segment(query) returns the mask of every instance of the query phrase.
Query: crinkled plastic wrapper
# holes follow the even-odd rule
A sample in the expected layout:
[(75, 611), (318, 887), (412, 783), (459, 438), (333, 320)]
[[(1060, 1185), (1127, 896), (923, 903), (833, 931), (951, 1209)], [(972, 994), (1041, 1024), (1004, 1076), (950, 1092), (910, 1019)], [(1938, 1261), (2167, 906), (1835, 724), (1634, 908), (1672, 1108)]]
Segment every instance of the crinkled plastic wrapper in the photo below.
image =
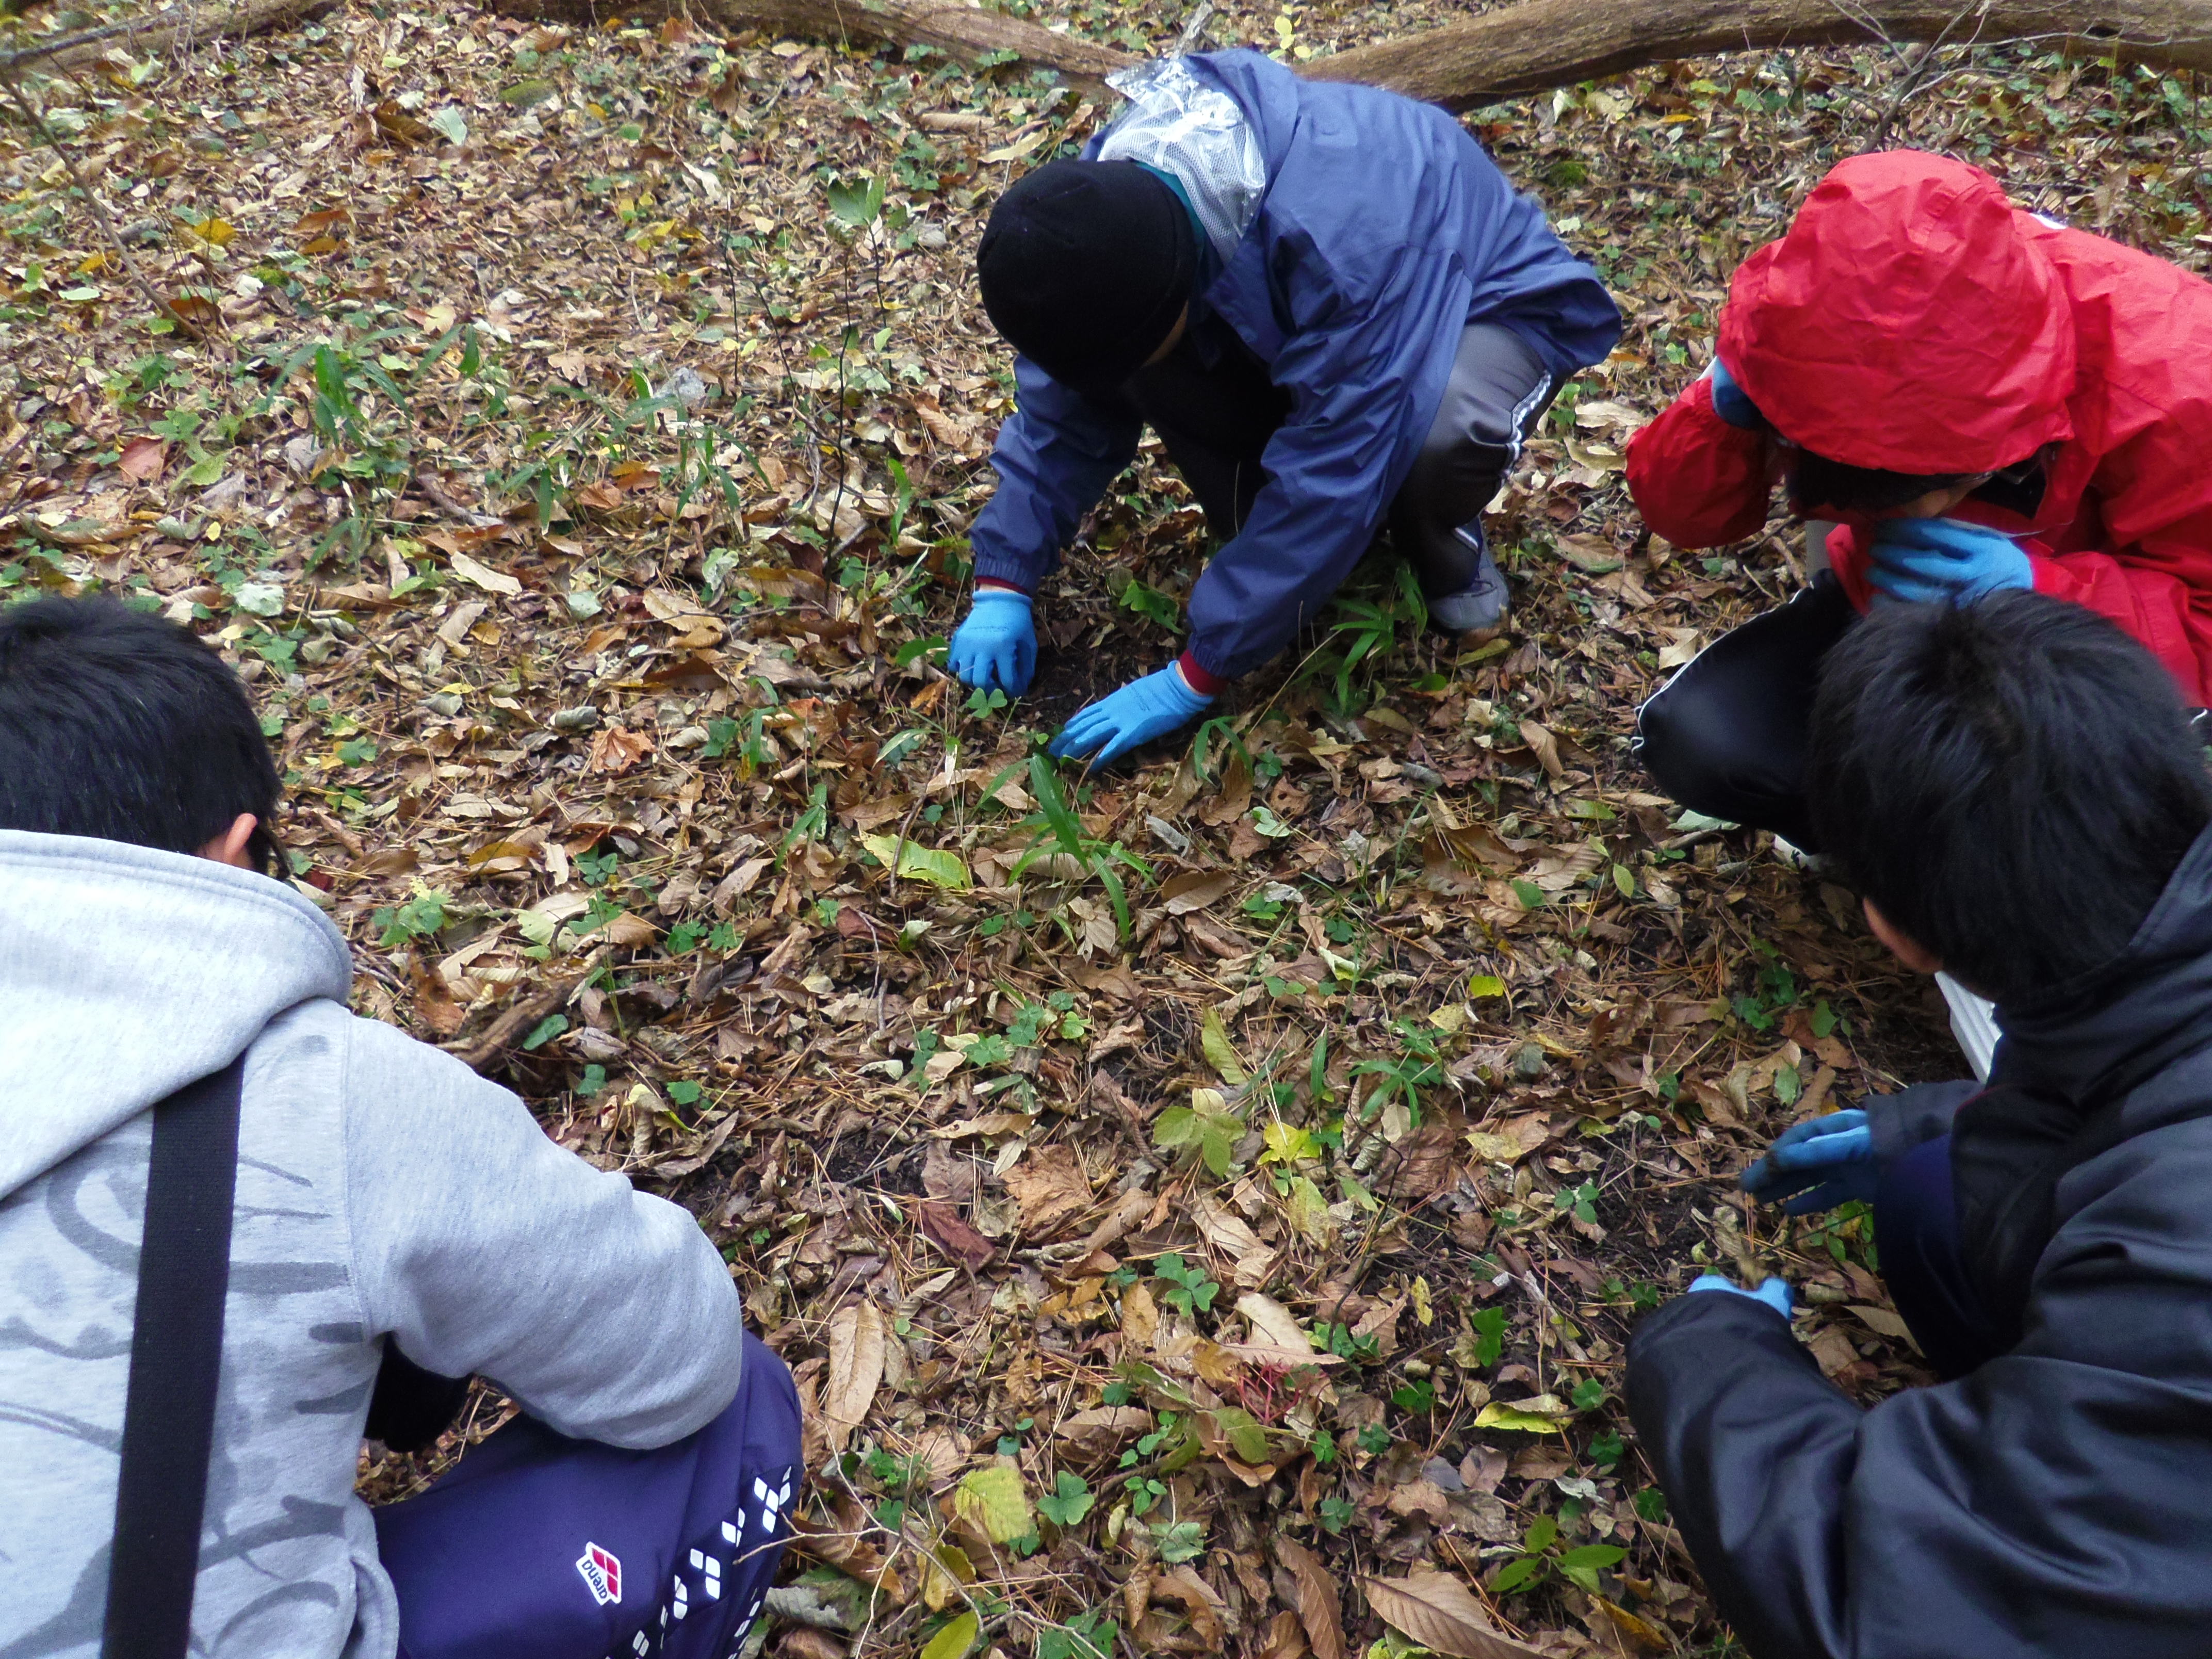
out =
[(1109, 130), (1097, 155), (1102, 161), (1134, 161), (1172, 173), (1182, 183), (1216, 255), (1226, 264), (1256, 215), (1267, 183), (1265, 159), (1257, 137), (1237, 103), (1224, 91), (1202, 81), (1181, 57), (1133, 66), (1109, 76), (1109, 84), (1129, 100), (1129, 106)]

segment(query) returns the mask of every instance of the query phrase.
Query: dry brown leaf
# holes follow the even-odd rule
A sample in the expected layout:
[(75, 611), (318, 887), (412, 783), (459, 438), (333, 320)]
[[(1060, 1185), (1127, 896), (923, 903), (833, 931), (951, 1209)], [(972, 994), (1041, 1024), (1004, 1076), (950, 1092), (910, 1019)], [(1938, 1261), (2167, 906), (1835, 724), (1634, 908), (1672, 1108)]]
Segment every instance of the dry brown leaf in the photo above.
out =
[(1062, 1224), (1087, 1210), (1091, 1201), (1091, 1188), (1073, 1148), (1059, 1146), (1033, 1150), (1004, 1176), (1005, 1183), (1020, 1207), (1024, 1236), (1034, 1243), (1054, 1237)]
[(1419, 1571), (1400, 1580), (1363, 1577), (1361, 1586), (1375, 1612), (1394, 1628), (1419, 1644), (1452, 1659), (1532, 1659), (1539, 1651), (1501, 1635), (1485, 1607), (1458, 1578), (1432, 1571)]
[(1239, 881), (1236, 872), (1224, 870), (1205, 872), (1188, 872), (1173, 878), (1160, 887), (1159, 896), (1170, 915), (1180, 916), (1206, 908), (1229, 895)]
[(1124, 1354), (1132, 1356), (1151, 1351), (1157, 1342), (1160, 1321), (1157, 1305), (1146, 1285), (1140, 1282), (1126, 1287), (1121, 1296), (1121, 1322)]
[(1337, 1583), (1313, 1552), (1279, 1533), (1273, 1540), (1275, 1557), (1291, 1575), (1297, 1597), (1297, 1610), (1316, 1659), (1345, 1659), (1346, 1645), (1341, 1620), (1340, 1592)]
[(448, 562), (454, 573), (479, 588), (507, 598), (520, 597), (523, 591), (523, 585), (518, 579), (485, 566), (465, 553), (448, 552)]
[(1295, 1316), (1273, 1298), (1255, 1291), (1239, 1296), (1235, 1310), (1247, 1319), (1255, 1342), (1310, 1357), (1316, 1352), (1306, 1332)]
[(884, 1372), (886, 1333), (881, 1312), (873, 1303), (864, 1301), (840, 1310), (830, 1320), (828, 1331), (829, 1369), (820, 1407), (824, 1440), (832, 1452), (841, 1454), (872, 1404)]
[(910, 1206), (920, 1229), (952, 1261), (973, 1271), (986, 1265), (996, 1257), (996, 1247), (945, 1205), (921, 1200)]
[(1151, 1595), (1155, 1599), (1166, 1596), (1182, 1603), (1194, 1635), (1208, 1647), (1217, 1647), (1226, 1636), (1222, 1614), (1226, 1612), (1226, 1603), (1187, 1565), (1157, 1575), (1151, 1583)]
[(1556, 781), (1565, 775), (1557, 738), (1549, 730), (1534, 720), (1522, 720), (1518, 727), (1522, 738), (1534, 753), (1547, 775)]
[(1668, 1652), (1675, 1644), (1668, 1633), (1651, 1623), (1601, 1595), (1591, 1595), (1589, 1599), (1595, 1610), (1635, 1647), (1650, 1652)]
[(589, 750), (589, 769), (592, 773), (622, 776), (655, 749), (652, 738), (641, 733), (635, 733), (620, 726), (602, 727), (593, 733)]
[(1256, 1659), (1306, 1659), (1309, 1650), (1303, 1629), (1295, 1613), (1282, 1611), (1277, 1613), (1268, 1626), (1267, 1635)]

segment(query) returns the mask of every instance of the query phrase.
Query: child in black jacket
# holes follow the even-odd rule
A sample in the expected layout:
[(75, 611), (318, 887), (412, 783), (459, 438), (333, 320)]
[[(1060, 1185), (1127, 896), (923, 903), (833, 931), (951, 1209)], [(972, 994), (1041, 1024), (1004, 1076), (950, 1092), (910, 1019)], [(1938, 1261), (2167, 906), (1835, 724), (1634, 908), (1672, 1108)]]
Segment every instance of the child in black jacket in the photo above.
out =
[(1745, 1176), (1747, 1188), (1802, 1213), (1857, 1193), (1872, 1195), (1880, 1263), (1900, 1312), (1946, 1381), (1860, 1409), (1825, 1379), (1774, 1306), (1787, 1292), (1771, 1281), (1759, 1298), (1710, 1278), (1646, 1320), (1632, 1343), (1627, 1395), (1637, 1428), (1710, 1589), (1755, 1658), (2001, 1659), (2009, 1655), (2202, 1656), (2212, 1638), (2212, 781), (2169, 677), (2114, 625), (2063, 600), (2000, 593), (1966, 607), (1878, 606), (1826, 665), (1815, 712), (1808, 798), (1828, 852), (1863, 896), (1869, 925), (1912, 968), (1949, 970), (1998, 1004), (2004, 1033), (1989, 1086), (1929, 1085), (1796, 1128)]

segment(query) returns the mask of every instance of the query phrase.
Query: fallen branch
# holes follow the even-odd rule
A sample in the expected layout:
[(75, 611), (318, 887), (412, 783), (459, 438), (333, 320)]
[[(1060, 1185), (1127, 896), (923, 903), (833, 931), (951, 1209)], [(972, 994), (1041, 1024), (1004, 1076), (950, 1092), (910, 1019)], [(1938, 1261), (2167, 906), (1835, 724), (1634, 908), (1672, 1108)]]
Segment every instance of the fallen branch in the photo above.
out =
[(832, 41), (928, 46), (971, 59), (1009, 52), (1024, 63), (1085, 79), (1099, 79), (1133, 61), (1128, 52), (999, 12), (949, 0), (488, 0), (488, 9), (510, 16), (586, 26), (617, 18), (659, 18), (678, 14), (702, 18), (724, 29), (760, 28), (784, 35)]
[(57, 70), (94, 61), (119, 40), (146, 54), (164, 52), (180, 40), (241, 39), (304, 22), (334, 9), (338, 0), (246, 0), (233, 7), (167, 11), (59, 35), (26, 47), (0, 53), (0, 74), (36, 64)]
[[(2212, 69), (2212, 0), (1528, 0), (1413, 35), (1311, 60), (1299, 67), (1310, 77), (1380, 85), (1451, 108), (1620, 73), (1667, 59), (1749, 49), (1907, 42), (1967, 45), (2027, 39), (2074, 42), (2166, 69)], [(491, 9), (507, 15), (586, 24), (612, 17), (661, 16), (684, 10), (727, 28), (754, 27), (817, 40), (932, 46), (971, 58), (1008, 51), (1029, 64), (1095, 80), (1132, 61), (1127, 53), (990, 10), (942, 0), (489, 0)]]
[(2072, 42), (2166, 69), (2212, 70), (2212, 4), (2206, 0), (1990, 0), (1963, 5), (1953, 0), (1528, 0), (1524, 3), (1398, 40), (1310, 61), (1301, 71), (1313, 77), (1382, 86), (1451, 109), (1622, 72), (1668, 59), (1741, 50), (1911, 41), (1960, 46), (2026, 39)]

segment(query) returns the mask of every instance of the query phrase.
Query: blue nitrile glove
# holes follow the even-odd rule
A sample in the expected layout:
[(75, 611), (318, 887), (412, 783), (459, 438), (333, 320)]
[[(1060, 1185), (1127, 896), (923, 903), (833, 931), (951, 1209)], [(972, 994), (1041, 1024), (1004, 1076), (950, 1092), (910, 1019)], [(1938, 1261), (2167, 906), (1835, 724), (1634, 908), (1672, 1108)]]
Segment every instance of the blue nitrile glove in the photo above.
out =
[(1705, 1274), (1693, 1280), (1688, 1287), (1688, 1292), (1724, 1291), (1763, 1304), (1788, 1319), (1791, 1314), (1792, 1295), (1789, 1283), (1778, 1277), (1770, 1277), (1756, 1290), (1746, 1289), (1719, 1275)]
[(1802, 1215), (1828, 1210), (1851, 1200), (1872, 1201), (1877, 1180), (1871, 1133), (1865, 1111), (1850, 1108), (1795, 1124), (1777, 1139), (1769, 1152), (1741, 1172), (1739, 1186), (1762, 1203), (1783, 1202), (1786, 1214)]
[(1071, 757), (1097, 750), (1092, 764), (1104, 766), (1138, 744), (1171, 732), (1192, 720), (1214, 701), (1192, 690), (1174, 664), (1133, 682), (1079, 710), (1048, 748), (1054, 757)]
[(1000, 690), (1014, 697), (1029, 690), (1037, 656), (1030, 595), (1001, 586), (977, 588), (969, 613), (954, 635), (948, 653), (948, 667), (964, 683), (973, 687)]
[(1735, 381), (1720, 358), (1713, 359), (1706, 377), (1710, 380), (1711, 404), (1715, 413), (1725, 422), (1742, 429), (1761, 429), (1766, 423), (1759, 410)]
[(1886, 520), (1875, 525), (1868, 580), (1877, 591), (1893, 599), (1910, 603), (1947, 602), (1962, 604), (1994, 591), (2033, 587), (2033, 571), (2030, 556), (2008, 535), (1986, 526), (1952, 518)]

